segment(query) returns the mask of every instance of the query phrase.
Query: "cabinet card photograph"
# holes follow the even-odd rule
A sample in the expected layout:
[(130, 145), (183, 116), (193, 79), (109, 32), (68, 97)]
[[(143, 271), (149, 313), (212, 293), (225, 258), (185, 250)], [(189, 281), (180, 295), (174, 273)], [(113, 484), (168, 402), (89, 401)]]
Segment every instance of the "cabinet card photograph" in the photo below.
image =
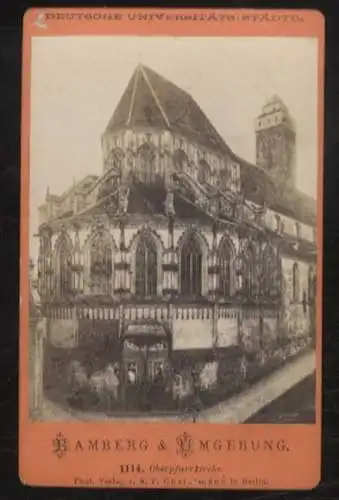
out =
[(20, 475), (23, 482), (30, 485), (131, 488), (297, 489), (314, 487), (320, 480), (321, 323), (323, 82), (323, 18), (316, 11), (221, 11), (79, 9), (37, 10), (27, 11), (24, 22), (22, 137), (21, 320), (20, 331)]

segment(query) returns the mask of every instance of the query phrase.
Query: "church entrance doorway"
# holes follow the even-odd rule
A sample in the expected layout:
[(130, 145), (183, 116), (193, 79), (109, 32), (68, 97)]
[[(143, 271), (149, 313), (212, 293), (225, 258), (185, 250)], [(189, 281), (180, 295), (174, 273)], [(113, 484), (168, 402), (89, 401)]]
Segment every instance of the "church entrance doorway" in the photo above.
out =
[(163, 326), (159, 323), (135, 323), (127, 325), (124, 331), (122, 345), (122, 370), (123, 382), (124, 404), (127, 409), (138, 411), (149, 411), (164, 407), (169, 396), (171, 379), (170, 375), (169, 342), (167, 334)]

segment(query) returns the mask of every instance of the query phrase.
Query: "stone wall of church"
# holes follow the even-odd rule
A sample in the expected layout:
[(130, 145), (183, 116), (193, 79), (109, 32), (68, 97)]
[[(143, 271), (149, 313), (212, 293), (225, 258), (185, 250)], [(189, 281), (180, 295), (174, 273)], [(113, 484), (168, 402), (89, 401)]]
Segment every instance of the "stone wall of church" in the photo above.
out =
[[(211, 227), (203, 227), (194, 225), (175, 224), (171, 239), (167, 225), (158, 225), (150, 221), (146, 223), (126, 225), (123, 230), (123, 237), (120, 229), (116, 224), (106, 221), (100, 229), (106, 236), (111, 245), (112, 253), (112, 290), (119, 290), (122, 286), (126, 293), (134, 294), (135, 286), (135, 252), (140, 237), (146, 235), (151, 238), (157, 247), (158, 270), (157, 274), (158, 292), (160, 296), (164, 290), (180, 291), (180, 251), (187, 238), (192, 234), (196, 235), (202, 254), (202, 295), (207, 295), (215, 290), (218, 285), (218, 277), (216, 273), (216, 253), (221, 243), (226, 239), (230, 247), (232, 260), (239, 249), (239, 240), (235, 231), (226, 230), (214, 236)], [(88, 223), (79, 228), (70, 227), (66, 232), (67, 241), (69, 241), (73, 270), (74, 285), (77, 293), (90, 294), (90, 255), (91, 245), (99, 230), (95, 225)], [(61, 233), (52, 234), (51, 241), (52, 254), (51, 258), (53, 279), (57, 280), (58, 268), (58, 258)], [(231, 269), (233, 292), (235, 285), (235, 276)], [(124, 249), (121, 250), (122, 238), (124, 243)], [(173, 247), (170, 245), (173, 239)]]
[(238, 344), (239, 340), (240, 318), (239, 313), (240, 313), (239, 309), (235, 307), (231, 308), (225, 307), (219, 307), (217, 312), (216, 325), (216, 346), (223, 348), (233, 346)]
[(56, 347), (68, 348), (72, 348), (76, 346), (77, 342), (77, 338), (78, 320), (75, 318), (68, 319), (50, 319), (49, 324), (49, 341)]
[[(310, 331), (310, 321), (312, 312), (311, 309), (312, 305), (310, 300), (310, 296), (312, 284), (310, 282), (310, 275), (313, 276), (314, 270), (314, 264), (298, 260), (294, 260), (287, 257), (283, 257), (282, 262), (284, 280), (283, 287), (283, 298), (282, 311), (280, 323), (280, 327), (283, 331), (283, 335), (289, 338), (296, 338), (301, 337)], [(297, 289), (294, 291), (294, 279), (293, 275), (297, 268)]]
[[(183, 136), (166, 131), (156, 130), (149, 128), (148, 130), (136, 131), (129, 130), (113, 134), (107, 134), (103, 137), (102, 146), (105, 172), (108, 168), (110, 155), (119, 149), (123, 156), (123, 170), (137, 172), (141, 165), (137, 158), (146, 146), (153, 152), (153, 167), (155, 175), (167, 181), (173, 172), (183, 172), (196, 181), (203, 175), (205, 181), (224, 190), (228, 189), (235, 192), (240, 192), (240, 165), (228, 156), (220, 154), (195, 142), (189, 141)], [(205, 166), (205, 175), (203, 172)]]
[[(135, 252), (138, 240), (143, 235), (147, 235), (154, 241), (157, 249), (157, 292), (159, 297), (163, 297), (167, 291), (180, 293), (180, 250), (187, 236), (193, 233), (197, 235), (202, 253), (202, 294), (213, 299), (212, 295), (217, 292), (219, 281), (216, 256), (216, 251), (225, 236), (233, 253), (230, 264), (231, 270), (231, 294), (235, 294), (238, 285), (234, 268), (236, 256), (241, 248), (235, 231), (226, 231), (213, 236), (211, 228), (207, 227), (176, 225), (173, 232), (173, 249), (170, 245), (171, 239), (165, 226), (157, 226), (149, 222), (141, 225), (127, 225), (124, 229), (124, 250), (120, 248), (122, 238), (121, 229), (109, 223), (103, 228), (112, 244), (112, 294), (119, 289), (132, 298), (135, 291)], [(276, 328), (276, 319), (264, 318), (264, 332), (269, 336), (271, 331), (284, 330), (288, 336), (305, 334), (309, 328), (309, 273), (315, 267), (310, 263), (283, 256), (282, 263), (283, 282), (282, 309), (279, 321), (279, 328)], [(90, 244), (98, 229), (89, 224), (78, 229), (67, 231), (73, 250), (78, 246), (76, 261), (78, 267), (73, 265), (73, 282), (76, 292), (85, 295), (90, 294)], [(220, 345), (229, 345), (234, 343), (237, 321), (235, 317), (219, 316), (213, 336), (219, 339)], [(65, 323), (61, 327), (59, 318), (50, 324), (50, 337), (59, 339), (63, 344), (67, 343), (71, 346), (76, 336), (71, 318), (63, 319)], [(258, 334), (258, 315), (243, 318), (244, 331), (249, 331), (254, 340)], [(53, 235), (54, 279), (57, 279), (57, 267), (55, 263), (58, 255), (58, 247), (59, 235)], [(293, 290), (293, 270), (296, 264), (298, 269), (297, 298)], [(72, 261), (75, 264), (75, 256), (73, 252)], [(181, 320), (187, 323), (187, 318)]]
[[(53, 286), (50, 291), (52, 296), (57, 296), (58, 290), (54, 283), (58, 280), (60, 246), (62, 238), (67, 242), (69, 254), (68, 260), (71, 264), (72, 284), (74, 295), (92, 295), (90, 271), (90, 246), (98, 234), (103, 235), (110, 246), (112, 259), (111, 290), (110, 294), (117, 299), (123, 298), (133, 302), (136, 289), (136, 249), (140, 238), (144, 236), (151, 239), (155, 245), (157, 257), (157, 297), (153, 296), (152, 300), (166, 300), (174, 294), (180, 303), (181, 282), (181, 249), (190, 235), (194, 234), (201, 251), (201, 293), (213, 304), (218, 296), (220, 275), (217, 256), (218, 250), (225, 238), (230, 250), (230, 303), (224, 311), (219, 304), (215, 312), (210, 305), (205, 315), (193, 304), (181, 312), (177, 308), (172, 318), (173, 346), (180, 350), (194, 345), (198, 348), (209, 348), (213, 346), (226, 347), (239, 344), (239, 338), (249, 340), (254, 350), (260, 346), (269, 346), (277, 340), (278, 334), (290, 338), (307, 335), (310, 328), (309, 273), (313, 265), (302, 260), (294, 260), (287, 256), (282, 257), (282, 304), (279, 312), (259, 311), (259, 304), (243, 314), (241, 307), (237, 309), (233, 300), (239, 290), (239, 281), (236, 269), (236, 261), (246, 245), (245, 239), (240, 242), (236, 229), (232, 228), (214, 232), (210, 226), (192, 225), (175, 221), (171, 235), (167, 220), (160, 222), (155, 219), (133, 223), (126, 221), (124, 225), (113, 219), (103, 218), (99, 221), (92, 218), (77, 225), (71, 224), (54, 232), (51, 236), (51, 273)], [(59, 315), (50, 320), (49, 329), (49, 338), (53, 345), (71, 348), (78, 343), (76, 321), (72, 312), (65, 316)], [(297, 298), (293, 289), (293, 269), (297, 263), (298, 275)]]
[[(74, 215), (85, 208), (95, 204), (100, 191), (104, 186), (110, 175), (109, 171), (120, 172), (121, 182), (129, 179), (131, 175), (144, 182), (148, 183), (160, 180), (167, 186), (173, 173), (183, 174), (187, 177), (181, 181), (188, 183), (199, 198), (199, 190), (204, 183), (210, 184), (221, 190), (240, 194), (240, 165), (233, 159), (226, 154), (222, 154), (167, 131), (150, 129), (148, 130), (135, 131), (129, 130), (118, 133), (105, 135), (102, 140), (102, 146), (104, 170), (102, 178), (92, 182), (91, 187), (87, 192), (77, 193), (71, 189), (63, 197), (62, 205), (72, 210)], [(314, 243), (315, 239), (314, 228), (277, 212), (267, 209), (261, 221), (268, 229)], [(43, 221), (47, 222), (60, 214), (55, 211), (53, 199), (59, 197), (50, 197), (51, 201), (40, 208), (43, 213)]]

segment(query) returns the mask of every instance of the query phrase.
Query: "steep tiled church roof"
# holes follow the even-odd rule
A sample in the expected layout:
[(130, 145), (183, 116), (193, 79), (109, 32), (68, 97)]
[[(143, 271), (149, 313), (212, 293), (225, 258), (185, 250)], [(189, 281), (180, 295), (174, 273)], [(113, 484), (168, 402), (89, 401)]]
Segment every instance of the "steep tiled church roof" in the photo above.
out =
[(133, 74), (118, 104), (106, 130), (113, 130), (121, 127), (146, 126), (156, 126), (176, 131), (188, 137), (192, 137), (200, 143), (223, 152), (229, 152), (227, 145), (195, 101), (189, 94), (168, 80), (147, 67), (139, 65)]
[[(152, 126), (170, 130), (192, 139), (203, 145), (227, 155), (235, 161), (239, 163), (243, 188), (246, 198), (259, 203), (266, 201), (270, 207), (306, 223), (315, 224), (316, 201), (295, 189), (284, 190), (275, 185), (275, 181), (263, 169), (240, 158), (231, 150), (193, 98), (186, 92), (170, 81), (144, 65), (138, 65), (131, 78), (120, 100), (108, 125), (106, 131), (135, 126)], [(275, 95), (274, 99), (278, 99)]]

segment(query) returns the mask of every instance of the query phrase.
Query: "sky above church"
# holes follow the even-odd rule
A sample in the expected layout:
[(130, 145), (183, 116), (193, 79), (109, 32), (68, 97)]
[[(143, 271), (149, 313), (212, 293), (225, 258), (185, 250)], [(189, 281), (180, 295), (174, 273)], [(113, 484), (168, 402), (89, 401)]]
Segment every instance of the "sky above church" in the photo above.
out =
[(31, 251), (34, 257), (37, 241), (31, 237), (38, 227), (38, 206), (43, 203), (48, 185), (52, 194), (61, 194), (74, 180), (79, 180), (88, 174), (101, 175), (103, 166), (100, 138), (137, 65), (144, 64), (191, 94), (221, 135), (236, 154), (251, 162), (255, 162), (255, 144), (254, 121), (261, 111), (263, 105), (271, 95), (278, 94), (289, 108), (297, 126), (297, 188), (315, 198), (317, 186), (317, 39), (289, 38), (216, 38), (124, 37), (34, 37), (32, 46), (30, 171), (31, 175), (30, 195)]

